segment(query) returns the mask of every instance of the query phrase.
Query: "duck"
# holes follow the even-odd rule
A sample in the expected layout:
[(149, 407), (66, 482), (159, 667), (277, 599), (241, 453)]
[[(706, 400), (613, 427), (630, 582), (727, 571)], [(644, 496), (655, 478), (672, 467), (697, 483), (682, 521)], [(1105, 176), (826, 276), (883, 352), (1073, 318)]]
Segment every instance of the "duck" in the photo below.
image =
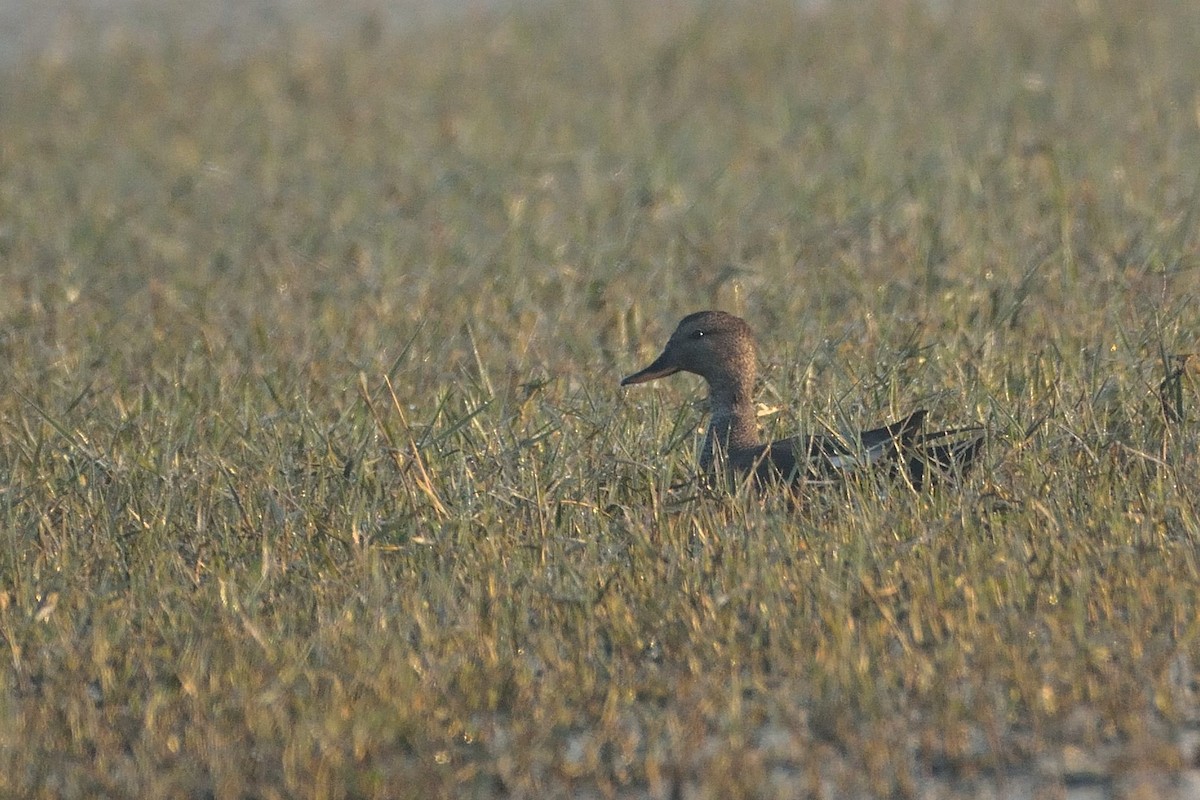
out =
[(660, 355), (651, 364), (621, 380), (622, 387), (645, 383), (683, 372), (699, 375), (708, 385), (711, 416), (699, 457), (700, 473), (708, 479), (721, 469), (733, 477), (747, 479), (761, 489), (778, 484), (827, 484), (864, 470), (887, 468), (891, 474), (900, 474), (915, 490), (961, 477), (977, 459), (985, 440), (978, 426), (925, 432), (927, 411), (921, 408), (890, 424), (844, 436), (831, 433), (792, 437), (772, 442), (761, 441), (753, 395), (757, 378), (757, 340), (745, 319), (720, 310), (705, 310), (686, 315), (678, 324)]

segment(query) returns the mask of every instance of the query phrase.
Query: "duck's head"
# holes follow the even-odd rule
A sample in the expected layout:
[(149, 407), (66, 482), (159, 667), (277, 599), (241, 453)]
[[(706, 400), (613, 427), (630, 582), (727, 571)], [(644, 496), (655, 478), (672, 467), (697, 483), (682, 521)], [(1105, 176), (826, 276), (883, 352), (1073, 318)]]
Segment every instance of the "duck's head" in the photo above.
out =
[(647, 382), (682, 371), (700, 375), (714, 388), (753, 388), (756, 374), (755, 340), (749, 326), (740, 318), (722, 311), (701, 311), (687, 316), (681, 320), (661, 354), (651, 364), (621, 381), (622, 386)]

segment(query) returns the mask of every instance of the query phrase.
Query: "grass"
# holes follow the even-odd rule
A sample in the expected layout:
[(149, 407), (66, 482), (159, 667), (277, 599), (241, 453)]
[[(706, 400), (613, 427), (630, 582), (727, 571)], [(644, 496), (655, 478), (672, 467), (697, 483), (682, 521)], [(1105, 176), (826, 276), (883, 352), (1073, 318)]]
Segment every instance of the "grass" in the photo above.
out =
[[(1197, 303), (1200, 95), (1193, 68), (1200, 9), (1187, 4), (925, 3), (872, 0), (808, 10), (797, 3), (541, 4), (398, 29), (371, 15), (330, 40), (290, 27), (279, 42), (232, 55), (206, 39), (103, 43), (9, 69), (0, 86), (0, 642), (0, 795), (34, 797), (885, 797), (1064, 796), (1081, 787), (1123, 797), (1158, 797), (1196, 787), (1200, 613), (1197, 396)], [(799, 511), (747, 497), (698, 499), (690, 486), (701, 389), (687, 377), (622, 393), (617, 379), (648, 362), (682, 314), (712, 305), (745, 315), (761, 334), (769, 433), (878, 421), (924, 405), (946, 424), (987, 424), (989, 451), (961, 490), (918, 495), (855, 485), (816, 496)]]

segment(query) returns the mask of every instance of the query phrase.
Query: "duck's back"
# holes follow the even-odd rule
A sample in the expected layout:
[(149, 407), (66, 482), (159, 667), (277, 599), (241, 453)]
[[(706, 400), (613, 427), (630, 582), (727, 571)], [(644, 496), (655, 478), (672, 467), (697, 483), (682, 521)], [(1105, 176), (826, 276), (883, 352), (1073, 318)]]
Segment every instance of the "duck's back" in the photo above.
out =
[(753, 472), (758, 484), (826, 481), (862, 469), (870, 468), (898, 456), (913, 444), (920, 432), (926, 413), (920, 409), (902, 420), (890, 425), (866, 431), (853, 438), (830, 434), (793, 437), (731, 453), (730, 463), (739, 472)]

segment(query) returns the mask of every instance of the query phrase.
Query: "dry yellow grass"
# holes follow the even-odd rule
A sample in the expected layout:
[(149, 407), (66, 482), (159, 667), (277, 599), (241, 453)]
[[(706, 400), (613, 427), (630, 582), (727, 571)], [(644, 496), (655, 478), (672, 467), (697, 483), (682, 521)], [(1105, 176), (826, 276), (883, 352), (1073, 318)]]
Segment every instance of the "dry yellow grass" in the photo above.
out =
[[(1199, 478), (1195, 371), (1179, 355), (1197, 352), (1200, 6), (1183, 3), (926, 3), (876, 0), (807, 10), (794, 3), (548, 4), (397, 31), (370, 21), (324, 41), (298, 27), (283, 44), (229, 56), (203, 40), (114, 46), (8, 69), (0, 85), (0, 634), (0, 795), (35, 797), (888, 797), (1063, 796), (1080, 787), (1123, 797), (1187, 796), (1196, 785)], [(712, 305), (748, 316), (762, 337), (772, 432), (875, 421), (921, 405), (955, 424), (987, 423), (992, 439), (985, 461), (960, 491), (879, 496), (870, 485), (824, 493), (797, 512), (744, 497), (699, 499), (690, 487), (698, 386), (684, 379), (625, 396), (616, 380), (651, 356), (681, 314)]]

